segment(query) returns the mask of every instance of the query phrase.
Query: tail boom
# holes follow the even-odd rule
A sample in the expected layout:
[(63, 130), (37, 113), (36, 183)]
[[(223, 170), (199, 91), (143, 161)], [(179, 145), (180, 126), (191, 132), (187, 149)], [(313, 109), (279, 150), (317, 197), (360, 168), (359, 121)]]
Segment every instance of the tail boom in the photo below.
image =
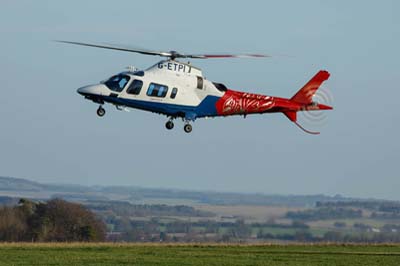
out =
[(329, 110), (334, 109), (330, 106), (313, 102), (313, 97), (316, 91), (318, 90), (322, 83), (328, 79), (330, 75), (327, 71), (320, 71), (307, 83), (290, 99), (249, 93), (227, 89), (225, 93), (215, 104), (216, 116), (243, 115), (261, 113), (272, 113), (281, 112), (291, 121), (304, 131), (311, 134), (318, 134), (320, 133), (307, 130), (297, 123), (297, 112), (302, 111), (306, 111)]

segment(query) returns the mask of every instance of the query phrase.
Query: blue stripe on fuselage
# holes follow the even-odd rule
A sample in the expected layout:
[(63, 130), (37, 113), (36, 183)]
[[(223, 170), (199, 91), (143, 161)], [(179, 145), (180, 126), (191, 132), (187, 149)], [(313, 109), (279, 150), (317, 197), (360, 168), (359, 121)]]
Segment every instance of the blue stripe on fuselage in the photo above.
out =
[(149, 101), (131, 99), (121, 98), (115, 97), (103, 96), (104, 101), (112, 103), (119, 105), (130, 107), (163, 114), (170, 116), (176, 116), (183, 117), (187, 114), (195, 115), (195, 118), (210, 116), (216, 116), (217, 114), (215, 103), (221, 98), (217, 96), (212, 96), (208, 95), (198, 106), (191, 106)]

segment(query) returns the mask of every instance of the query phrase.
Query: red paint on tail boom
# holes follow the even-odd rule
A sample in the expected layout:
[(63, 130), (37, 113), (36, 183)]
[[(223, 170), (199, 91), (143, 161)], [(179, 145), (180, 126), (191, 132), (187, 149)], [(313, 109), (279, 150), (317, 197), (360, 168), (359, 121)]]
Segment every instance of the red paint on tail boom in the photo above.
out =
[(244, 115), (258, 113), (270, 113), (281, 112), (291, 121), (304, 131), (310, 134), (319, 134), (319, 132), (314, 132), (307, 130), (297, 123), (297, 111), (304, 111), (329, 110), (334, 109), (330, 106), (313, 102), (313, 97), (316, 91), (318, 90), (322, 83), (328, 79), (330, 75), (327, 71), (320, 71), (307, 83), (290, 99), (269, 96), (236, 91), (232, 90), (227, 90), (223, 96), (216, 102), (216, 106), (217, 114), (225, 116), (230, 115)]

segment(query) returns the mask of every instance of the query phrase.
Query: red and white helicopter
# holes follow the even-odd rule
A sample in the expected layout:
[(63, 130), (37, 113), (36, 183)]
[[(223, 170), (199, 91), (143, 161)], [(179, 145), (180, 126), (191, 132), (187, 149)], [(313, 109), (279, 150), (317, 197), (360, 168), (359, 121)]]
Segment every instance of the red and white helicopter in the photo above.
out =
[(297, 111), (332, 110), (330, 106), (314, 102), (313, 97), (320, 86), (331, 75), (326, 71), (320, 71), (290, 99), (237, 91), (229, 89), (221, 83), (212, 82), (203, 77), (202, 70), (190, 64), (176, 61), (177, 58), (196, 59), (221, 58), (260, 57), (269, 57), (265, 55), (255, 54), (234, 55), (230, 54), (183, 54), (175, 51), (163, 52), (104, 44), (95, 44), (66, 41), (56, 41), (64, 43), (116, 50), (164, 57), (168, 60), (163, 60), (145, 70), (139, 70), (133, 67), (128, 68), (128, 70), (115, 75), (99, 84), (91, 85), (79, 88), (78, 93), (100, 105), (96, 113), (101, 117), (105, 115), (103, 104), (110, 103), (116, 106), (119, 111), (129, 107), (166, 115), (169, 119), (165, 125), (170, 131), (174, 126), (173, 119), (180, 118), (184, 121), (184, 131), (189, 133), (193, 130), (190, 123), (200, 118), (223, 116), (256, 114), (280, 112), (306, 132), (312, 134), (319, 134), (319, 132), (312, 132), (305, 129), (297, 123)]

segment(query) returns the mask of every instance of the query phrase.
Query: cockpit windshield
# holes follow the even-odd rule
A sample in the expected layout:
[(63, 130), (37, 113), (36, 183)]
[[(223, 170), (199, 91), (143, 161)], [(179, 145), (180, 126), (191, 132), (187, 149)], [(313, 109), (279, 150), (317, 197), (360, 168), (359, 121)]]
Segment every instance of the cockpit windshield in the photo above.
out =
[(119, 74), (117, 75), (111, 77), (111, 78), (104, 82), (104, 83), (110, 90), (118, 92), (121, 92), (129, 81), (130, 79), (131, 78), (127, 75), (123, 74)]

